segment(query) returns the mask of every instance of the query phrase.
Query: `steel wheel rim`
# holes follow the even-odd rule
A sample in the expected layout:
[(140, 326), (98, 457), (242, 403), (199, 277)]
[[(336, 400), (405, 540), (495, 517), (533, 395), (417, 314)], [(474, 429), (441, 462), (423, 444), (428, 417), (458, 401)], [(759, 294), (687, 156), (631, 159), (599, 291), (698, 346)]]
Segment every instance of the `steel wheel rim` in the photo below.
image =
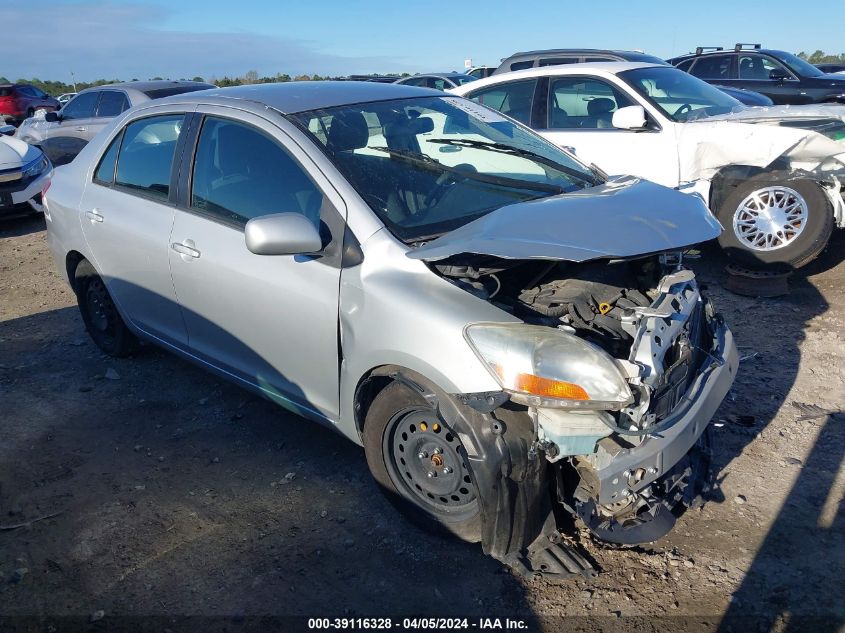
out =
[(474, 486), (467, 466), (466, 453), (458, 437), (442, 425), (434, 410), (427, 408), (412, 408), (401, 411), (392, 417), (384, 435), (383, 452), (389, 476), (395, 485), (420, 506), (432, 513), (451, 516), (456, 520), (477, 513), (477, 500)]
[(92, 281), (88, 285), (86, 294), (87, 298), (86, 305), (90, 323), (95, 330), (105, 335), (112, 336), (115, 326), (115, 319), (114, 308), (103, 282), (97, 279)]
[(735, 236), (745, 246), (751, 250), (762, 252), (773, 251), (787, 246), (794, 242), (806, 227), (809, 211), (807, 203), (798, 192), (790, 188), (779, 186), (757, 189), (747, 196), (739, 205), (733, 216), (733, 228)]

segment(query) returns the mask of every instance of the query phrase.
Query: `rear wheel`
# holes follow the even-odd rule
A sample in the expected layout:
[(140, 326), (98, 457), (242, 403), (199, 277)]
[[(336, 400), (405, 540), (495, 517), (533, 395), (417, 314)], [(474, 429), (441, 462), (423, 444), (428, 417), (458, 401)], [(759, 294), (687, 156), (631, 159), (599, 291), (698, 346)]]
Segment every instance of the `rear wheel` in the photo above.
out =
[(725, 197), (716, 214), (725, 229), (719, 238), (720, 245), (736, 262), (750, 267), (773, 266), (787, 268), (799, 268), (814, 259), (826, 246), (833, 230), (834, 219), (830, 203), (820, 186), (811, 180), (772, 181), (746, 180)]
[(109, 356), (123, 357), (133, 352), (137, 347), (137, 340), (127, 327), (120, 315), (102, 279), (88, 261), (81, 261), (75, 272), (75, 288), (80, 311), (87, 331), (98, 347)]
[(377, 395), (367, 413), (364, 429), (364, 446), (368, 464), (374, 477), (391, 503), (417, 525), (430, 531), (452, 534), (469, 543), (481, 540), (481, 515), (475, 486), (468, 468), (466, 452), (457, 435), (450, 430), (431, 405), (420, 395), (402, 383), (394, 382)]

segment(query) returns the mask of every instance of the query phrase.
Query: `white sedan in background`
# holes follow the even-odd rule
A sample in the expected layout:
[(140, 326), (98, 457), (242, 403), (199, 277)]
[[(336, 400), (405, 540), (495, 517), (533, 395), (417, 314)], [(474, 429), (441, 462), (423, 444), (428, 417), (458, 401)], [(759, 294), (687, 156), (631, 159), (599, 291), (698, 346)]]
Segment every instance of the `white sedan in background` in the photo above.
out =
[(16, 129), (10, 125), (0, 126), (0, 217), (36, 212), (42, 212), (41, 195), (49, 180), (52, 169), (52, 165), (41, 150), (10, 136)]
[(541, 135), (612, 174), (630, 174), (701, 195), (726, 229), (718, 240), (727, 253), (746, 265), (776, 265), (797, 268), (814, 259), (826, 245), (835, 225), (845, 228), (845, 201), (842, 196), (845, 179), (845, 106), (789, 106), (749, 108), (703, 81), (672, 67), (644, 63), (612, 62), (543, 67), (497, 75), (449, 90), (504, 113), (537, 131)]

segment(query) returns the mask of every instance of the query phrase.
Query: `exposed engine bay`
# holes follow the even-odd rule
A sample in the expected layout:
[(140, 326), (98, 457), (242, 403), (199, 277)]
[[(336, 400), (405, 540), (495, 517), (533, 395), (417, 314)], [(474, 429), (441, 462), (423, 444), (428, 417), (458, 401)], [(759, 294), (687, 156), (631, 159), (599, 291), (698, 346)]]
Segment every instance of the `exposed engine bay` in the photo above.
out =
[(672, 253), (613, 260), (597, 260), (581, 263), (541, 260), (508, 260), (476, 255), (462, 255), (431, 264), (433, 269), (456, 285), (529, 323), (570, 332), (609, 353), (627, 380), (634, 398), (619, 410), (583, 410), (536, 406), (526, 408), (534, 420), (536, 433), (534, 449), (554, 466), (558, 502), (605, 540), (623, 543), (637, 543), (655, 540), (670, 530), (679, 511), (692, 504), (708, 474), (706, 434), (687, 455), (670, 463), (646, 463), (625, 471), (625, 477), (605, 480), (602, 475), (615, 460), (675, 423), (672, 418), (695, 380), (714, 359), (710, 355), (713, 337), (707, 326), (716, 316), (710, 303), (702, 297), (693, 273), (683, 267), (683, 253)]

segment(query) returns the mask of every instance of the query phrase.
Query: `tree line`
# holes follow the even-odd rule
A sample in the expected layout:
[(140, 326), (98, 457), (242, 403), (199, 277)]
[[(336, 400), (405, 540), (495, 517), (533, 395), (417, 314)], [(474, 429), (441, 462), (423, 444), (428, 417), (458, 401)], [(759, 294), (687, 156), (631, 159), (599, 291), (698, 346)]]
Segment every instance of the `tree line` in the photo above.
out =
[[(323, 76), (316, 74), (310, 75), (304, 74), (292, 76), (282, 72), (271, 76), (260, 76), (256, 70), (250, 70), (242, 76), (231, 76), (226, 75), (220, 78), (212, 76), (207, 79), (200, 76), (195, 76), (189, 80), (202, 82), (207, 81), (220, 87), (225, 87), (250, 84), (288, 82), (293, 81), (311, 81), (345, 79), (345, 76)], [(79, 81), (69, 84), (62, 81), (20, 78), (13, 82), (0, 75), (0, 84), (7, 83), (16, 83), (32, 85), (55, 97), (64, 93), (77, 92), (87, 88), (121, 82), (121, 79), (101, 79), (91, 82), (85, 82)], [(161, 80), (165, 78), (156, 76), (149, 80)], [(137, 77), (130, 81), (140, 81)], [(401, 76), (408, 76), (407, 72)], [(185, 77), (178, 80), (187, 80)]]
[[(242, 76), (209, 77), (207, 81), (220, 87), (234, 86), (247, 84), (344, 79), (340, 76), (323, 76), (316, 74), (310, 75), (304, 74), (293, 76), (282, 72), (271, 76), (260, 76), (256, 70), (250, 70)], [(47, 93), (56, 96), (64, 93), (81, 91), (86, 88), (120, 82), (120, 79), (101, 79), (91, 82), (78, 82), (68, 84), (63, 81), (19, 78), (14, 82), (33, 85)], [(821, 50), (817, 50), (812, 53), (799, 52), (797, 56), (812, 64), (831, 63), (845, 63), (845, 53), (835, 54), (829, 54)], [(202, 76), (194, 76), (191, 81), (206, 81)], [(6, 78), (0, 76), (0, 84), (12, 82)], [(154, 77), (150, 80), (162, 80), (162, 77)], [(130, 81), (139, 81), (136, 77)], [(407, 72), (400, 76), (408, 76)]]

